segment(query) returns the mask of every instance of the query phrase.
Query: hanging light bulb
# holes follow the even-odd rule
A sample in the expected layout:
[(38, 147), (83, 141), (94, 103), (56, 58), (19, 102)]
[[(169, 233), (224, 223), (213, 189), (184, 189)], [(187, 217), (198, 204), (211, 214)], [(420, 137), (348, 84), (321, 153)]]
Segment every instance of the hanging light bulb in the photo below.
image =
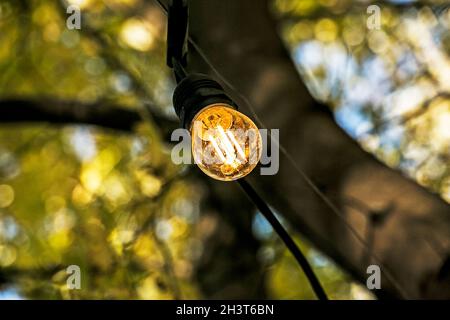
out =
[(256, 166), (259, 161), (261, 154), (261, 137), (256, 126), (248, 117), (237, 111), (227, 104), (220, 103), (207, 106), (203, 109), (195, 116), (191, 127), (192, 149), (194, 160), (201, 170), (213, 178), (226, 181), (235, 180), (245, 176), (251, 172)]
[(192, 151), (195, 162), (201, 170), (209, 176), (217, 180), (228, 181), (236, 180), (249, 174), (256, 166), (260, 159), (262, 151), (262, 140), (258, 129), (252, 120), (243, 114), (237, 111), (233, 102), (225, 93), (220, 85), (206, 76), (198, 74), (191, 74), (181, 81), (175, 90), (174, 99), (175, 109), (184, 127), (190, 130), (192, 142)]

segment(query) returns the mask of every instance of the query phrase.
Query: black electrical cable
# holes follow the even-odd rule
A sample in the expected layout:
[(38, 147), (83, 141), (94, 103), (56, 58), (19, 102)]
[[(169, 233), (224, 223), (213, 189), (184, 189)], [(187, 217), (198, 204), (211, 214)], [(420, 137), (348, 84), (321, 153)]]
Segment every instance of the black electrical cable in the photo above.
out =
[(172, 60), (174, 73), (176, 80), (177, 83), (182, 82), (180, 81), (187, 77), (187, 72), (183, 66), (179, 61), (174, 58)]
[(299, 248), (281, 224), (280, 222), (262, 198), (257, 193), (251, 185), (244, 179), (237, 180), (237, 181), (247, 195), (256, 206), (261, 213), (265, 217), (282, 240), (286, 246), (293, 255), (304, 272), (314, 292), (319, 300), (329, 300), (324, 290), (306, 258)]

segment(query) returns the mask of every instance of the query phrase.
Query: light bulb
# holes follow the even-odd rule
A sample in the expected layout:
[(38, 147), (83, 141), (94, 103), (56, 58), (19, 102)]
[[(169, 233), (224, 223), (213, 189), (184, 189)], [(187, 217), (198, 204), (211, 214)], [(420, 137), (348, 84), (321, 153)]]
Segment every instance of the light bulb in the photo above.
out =
[(237, 111), (237, 107), (230, 97), (226, 94), (221, 85), (206, 75), (200, 74), (190, 74), (177, 84), (173, 97), (174, 107), (183, 127), (190, 130), (192, 141), (192, 152), (194, 160), (200, 169), (209, 176), (217, 180), (228, 181), (236, 180), (249, 174), (256, 166), (260, 159), (262, 152), (262, 140), (258, 128), (247, 116)]
[(192, 151), (195, 162), (201, 170), (209, 176), (217, 180), (228, 181), (236, 180), (245, 176), (251, 172), (256, 166), (260, 159), (262, 151), (262, 139), (257, 127), (251, 119), (234, 109), (229, 105), (222, 103), (217, 103), (208, 106), (200, 110), (195, 116), (191, 124)]

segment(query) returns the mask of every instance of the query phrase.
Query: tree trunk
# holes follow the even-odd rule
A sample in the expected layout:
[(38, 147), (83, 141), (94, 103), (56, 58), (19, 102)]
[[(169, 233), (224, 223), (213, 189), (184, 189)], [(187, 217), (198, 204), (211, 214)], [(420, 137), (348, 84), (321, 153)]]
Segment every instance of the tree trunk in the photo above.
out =
[[(258, 172), (252, 175), (251, 181), (270, 204), (318, 247), (354, 276), (365, 283), (367, 267), (371, 264), (379, 264), (382, 274), (381, 290), (374, 292), (381, 296), (400, 298), (450, 298), (450, 206), (439, 197), (426, 190), (396, 171), (389, 168), (361, 149), (333, 120), (332, 113), (315, 101), (307, 90), (276, 31), (277, 27), (266, 2), (261, 0), (191, 0), (190, 25), (192, 38), (198, 43), (215, 66), (252, 104), (265, 127), (280, 130), (280, 144), (289, 152), (289, 157), (280, 153), (280, 170), (275, 176), (260, 176)], [(337, 208), (332, 210), (305, 182), (300, 172), (305, 172)], [(212, 73), (191, 47), (191, 69)], [(231, 92), (245, 114), (252, 115), (237, 93)], [(357, 236), (351, 232), (347, 225), (356, 230)], [(363, 238), (366, 245), (362, 245), (357, 237)], [(359, 210), (360, 203), (364, 204), (364, 210)]]

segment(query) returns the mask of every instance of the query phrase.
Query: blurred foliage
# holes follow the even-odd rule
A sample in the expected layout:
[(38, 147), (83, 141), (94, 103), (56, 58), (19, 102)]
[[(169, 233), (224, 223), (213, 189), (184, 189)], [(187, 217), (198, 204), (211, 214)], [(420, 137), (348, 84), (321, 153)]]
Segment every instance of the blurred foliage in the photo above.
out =
[[(338, 123), (367, 150), (392, 167), (400, 169), (421, 184), (439, 193), (446, 201), (450, 202), (450, 102), (450, 6), (447, 0), (421, 1), (407, 0), (397, 1), (303, 0), (275, 0), (274, 5), (276, 13), (282, 22), (281, 32), (292, 53), (293, 58), (311, 91), (317, 99), (324, 101), (333, 107)], [(375, 11), (368, 9), (369, 5), (378, 5), (381, 25), (378, 29), (368, 28), (368, 21)]]
[[(11, 125), (0, 128), (0, 299), (9, 297), (56, 299), (98, 298), (135, 299), (205, 298), (196, 278), (196, 267), (219, 222), (214, 213), (203, 209), (207, 200), (204, 183), (170, 161), (170, 146), (166, 145), (150, 114), (159, 113), (172, 120), (174, 116), (170, 100), (174, 84), (165, 65), (165, 16), (154, 1), (132, 0), (74, 0), (66, 1), (42, 0), (0, 0), (0, 97), (56, 97), (84, 102), (111, 102), (140, 112), (147, 120), (132, 133), (119, 133), (80, 125), (57, 128), (50, 125)], [(408, 9), (387, 2), (382, 4), (383, 30), (370, 32), (365, 29), (366, 5), (364, 1), (306, 0), (274, 0), (274, 10), (282, 24), (281, 32), (292, 51), (300, 70), (316, 97), (333, 104), (338, 122), (365, 147), (390, 165), (404, 170), (450, 201), (450, 181), (448, 164), (450, 115), (448, 98), (442, 95), (423, 106), (423, 102), (448, 89), (450, 11), (442, 10), (437, 15), (428, 7)], [(257, 257), (265, 269), (261, 278), (269, 298), (315, 298), (295, 261), (280, 243), (260, 214), (254, 214), (253, 235), (262, 243)], [(307, 243), (298, 238), (299, 243), (308, 255), (331, 297), (337, 299), (365, 299), (374, 297)], [(82, 272), (82, 290), (67, 290), (65, 268), (72, 264), (80, 265)], [(66, 7), (75, 3), (82, 8), (82, 30), (66, 29)]]

